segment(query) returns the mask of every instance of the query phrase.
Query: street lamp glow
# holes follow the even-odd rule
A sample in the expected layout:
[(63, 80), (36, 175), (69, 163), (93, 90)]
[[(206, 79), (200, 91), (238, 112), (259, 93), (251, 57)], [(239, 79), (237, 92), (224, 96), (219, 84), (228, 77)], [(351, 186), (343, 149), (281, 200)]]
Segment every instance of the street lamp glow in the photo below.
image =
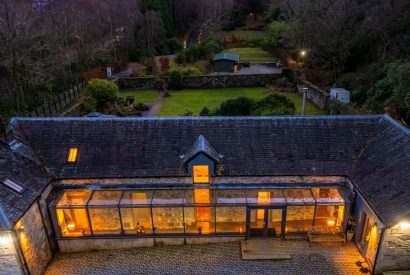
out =
[(300, 54), (302, 57), (306, 56), (306, 50), (302, 50), (300, 53)]

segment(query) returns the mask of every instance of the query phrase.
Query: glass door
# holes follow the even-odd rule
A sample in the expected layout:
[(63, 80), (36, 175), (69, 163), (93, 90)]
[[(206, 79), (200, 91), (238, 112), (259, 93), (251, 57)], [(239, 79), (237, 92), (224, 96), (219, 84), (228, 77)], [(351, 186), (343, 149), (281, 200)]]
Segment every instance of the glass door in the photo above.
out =
[(273, 208), (249, 208), (248, 211), (248, 237), (281, 237), (282, 233), (282, 217), (283, 211), (280, 207), (279, 209)]

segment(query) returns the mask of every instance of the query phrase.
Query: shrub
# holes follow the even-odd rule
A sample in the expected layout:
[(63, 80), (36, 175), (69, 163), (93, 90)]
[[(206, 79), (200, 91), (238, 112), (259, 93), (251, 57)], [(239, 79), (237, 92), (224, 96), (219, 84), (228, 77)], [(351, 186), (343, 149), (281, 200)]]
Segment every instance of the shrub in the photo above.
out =
[(292, 29), (289, 25), (284, 22), (280, 21), (273, 21), (269, 26), (267, 30), (265, 35), (264, 42), (267, 46), (274, 49), (277, 48), (281, 47), (288, 48), (292, 46), (293, 39), (292, 34)]
[(100, 68), (95, 68), (83, 73), (83, 77), (86, 82), (87, 82), (93, 79), (106, 79), (107, 77), (105, 72)]
[(189, 109), (185, 109), (182, 113), (178, 114), (178, 116), (194, 116), (194, 113)]
[(172, 38), (167, 39), (165, 47), (165, 52), (168, 54), (174, 54), (182, 50), (183, 49), (183, 45), (181, 43), (176, 37), (172, 37)]
[(250, 115), (261, 116), (286, 115), (293, 115), (295, 112), (295, 106), (293, 102), (286, 97), (276, 94), (272, 94), (258, 101), (254, 105)]
[(85, 98), (86, 96), (85, 103), (86, 109), (93, 111), (95, 110), (102, 111), (104, 106), (107, 102), (111, 102), (115, 100), (117, 96), (119, 89), (117, 85), (113, 82), (108, 80), (94, 79), (89, 81), (85, 91)]
[(169, 89), (174, 90), (181, 90), (183, 87), (183, 80), (181, 75), (179, 72), (173, 71), (171, 74), (170, 80), (168, 86)]
[(200, 111), (199, 115), (202, 116), (209, 116), (211, 115), (211, 111), (206, 107), (202, 107), (204, 108)]
[(220, 107), (216, 112), (217, 115), (226, 116), (249, 116), (251, 113), (252, 106), (254, 103), (254, 101), (246, 97), (238, 97), (240, 98), (227, 100), (222, 103)]
[(144, 58), (143, 64), (145, 67), (146, 72), (148, 75), (157, 74), (158, 72), (158, 67), (156, 62), (154, 58), (146, 58), (145, 60)]
[(163, 72), (167, 72), (169, 70), (170, 64), (170, 59), (168, 57), (162, 56), (159, 58), (159, 62), (161, 65), (161, 71)]

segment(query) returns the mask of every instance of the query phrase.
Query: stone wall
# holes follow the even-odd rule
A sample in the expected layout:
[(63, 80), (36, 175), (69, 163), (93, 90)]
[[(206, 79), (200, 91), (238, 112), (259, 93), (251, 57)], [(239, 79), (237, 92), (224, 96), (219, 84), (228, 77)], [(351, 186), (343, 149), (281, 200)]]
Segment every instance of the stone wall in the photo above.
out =
[[(219, 75), (186, 76), (183, 77), (183, 87), (189, 89), (212, 88), (224, 88), (247, 87), (262, 87), (270, 84), (281, 75), (274, 74), (245, 75), (226, 74)], [(118, 84), (121, 89), (162, 89), (162, 83), (161, 79), (169, 79), (169, 77), (130, 77), (128, 78), (122, 78), (118, 79)]]
[(43, 222), (41, 213), (37, 203), (34, 203), (16, 225), (14, 229), (16, 230), (18, 236), (21, 249), (31, 275), (43, 274), (48, 264), (52, 257), (52, 253), (49, 245), (49, 241), (47, 235)]
[(0, 232), (0, 275), (8, 275), (21, 274), (20, 272), (19, 263), (17, 257), (16, 252), (11, 235), (11, 233), (7, 232)]
[(383, 237), (379, 254), (376, 264), (375, 274), (379, 274), (385, 271), (406, 270), (410, 270), (410, 228), (405, 229), (401, 228), (399, 223), (391, 228), (384, 231)]
[(324, 109), (328, 106), (329, 102), (329, 98), (326, 91), (323, 90), (319, 88), (313, 84), (305, 80), (300, 80), (302, 81), (302, 85), (298, 85), (298, 90), (302, 95), (303, 97), (303, 89), (304, 87), (308, 88), (307, 91), (307, 98), (311, 101), (316, 105), (322, 109)]

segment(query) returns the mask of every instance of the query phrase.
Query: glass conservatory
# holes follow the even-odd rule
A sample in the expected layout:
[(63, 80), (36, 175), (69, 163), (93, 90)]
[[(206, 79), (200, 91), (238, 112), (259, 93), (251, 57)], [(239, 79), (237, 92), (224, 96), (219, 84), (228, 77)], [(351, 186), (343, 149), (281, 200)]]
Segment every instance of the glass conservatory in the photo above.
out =
[(114, 190), (65, 190), (60, 194), (55, 202), (50, 205), (54, 224), (59, 238), (84, 238), (106, 236), (134, 237), (173, 236), (201, 236), (216, 235), (272, 237), (284, 237), (289, 234), (303, 234), (312, 226), (324, 227), (333, 226), (345, 227), (346, 212), (349, 208), (349, 201), (337, 187), (327, 188), (286, 188), (242, 189), (198, 188), (190, 189)]

